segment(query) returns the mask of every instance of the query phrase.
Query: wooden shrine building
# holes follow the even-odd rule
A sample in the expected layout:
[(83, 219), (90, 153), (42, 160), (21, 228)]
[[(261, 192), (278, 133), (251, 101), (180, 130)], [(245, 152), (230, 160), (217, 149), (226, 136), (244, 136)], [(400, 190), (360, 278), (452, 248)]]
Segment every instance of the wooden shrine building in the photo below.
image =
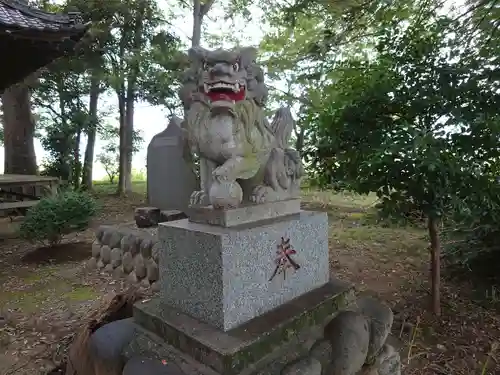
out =
[(21, 81), (32, 73), (47, 65), (56, 59), (67, 54), (73, 54), (77, 44), (84, 36), (90, 24), (83, 24), (79, 13), (57, 14), (48, 13), (31, 7), (21, 0), (0, 0), (0, 52), (2, 64), (0, 75), (0, 93), (10, 86)]

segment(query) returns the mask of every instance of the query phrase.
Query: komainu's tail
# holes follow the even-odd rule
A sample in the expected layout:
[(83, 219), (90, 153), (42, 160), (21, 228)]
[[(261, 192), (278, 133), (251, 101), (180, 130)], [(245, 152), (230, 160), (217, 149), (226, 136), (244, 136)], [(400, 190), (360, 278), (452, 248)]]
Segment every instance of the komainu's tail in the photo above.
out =
[(270, 125), (272, 131), (275, 136), (277, 142), (277, 146), (282, 149), (288, 149), (292, 131), (295, 125), (291, 113), (290, 109), (287, 107), (282, 107), (276, 112), (274, 117)]

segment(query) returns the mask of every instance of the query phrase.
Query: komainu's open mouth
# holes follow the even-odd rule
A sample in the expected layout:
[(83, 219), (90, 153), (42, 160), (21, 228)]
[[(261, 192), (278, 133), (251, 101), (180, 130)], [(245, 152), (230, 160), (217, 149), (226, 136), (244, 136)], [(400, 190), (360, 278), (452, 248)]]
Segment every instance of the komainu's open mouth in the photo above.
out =
[(238, 83), (230, 83), (222, 81), (216, 81), (218, 82), (205, 83), (204, 88), (205, 94), (210, 98), (211, 102), (222, 101), (226, 101), (235, 102), (240, 101), (245, 99), (245, 86), (241, 85)]

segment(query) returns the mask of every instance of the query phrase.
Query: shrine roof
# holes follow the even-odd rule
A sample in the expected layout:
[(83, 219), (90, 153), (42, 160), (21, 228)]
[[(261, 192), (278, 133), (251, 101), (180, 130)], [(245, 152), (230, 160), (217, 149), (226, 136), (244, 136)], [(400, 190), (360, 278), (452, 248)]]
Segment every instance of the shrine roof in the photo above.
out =
[(2, 58), (3, 68), (0, 77), (0, 93), (10, 86), (23, 80), (32, 73), (49, 64), (60, 57), (76, 54), (79, 45), (90, 26), (90, 23), (85, 24), (77, 11), (65, 14), (55, 14), (42, 11), (31, 7), (19, 0), (0, 0), (0, 54)]
[(36, 9), (18, 0), (0, 0), (0, 27), (5, 28), (24, 29), (32, 31), (55, 32), (80, 32), (86, 29), (87, 25), (83, 24), (80, 14), (76, 12), (65, 14), (53, 14)]

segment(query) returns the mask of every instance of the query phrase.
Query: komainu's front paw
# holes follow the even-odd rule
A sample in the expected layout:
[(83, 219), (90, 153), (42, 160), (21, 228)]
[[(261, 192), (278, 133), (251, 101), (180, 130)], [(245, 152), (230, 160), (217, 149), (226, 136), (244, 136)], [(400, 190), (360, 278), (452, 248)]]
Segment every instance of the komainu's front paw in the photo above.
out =
[(190, 205), (193, 206), (204, 206), (209, 204), (208, 199), (208, 195), (203, 191), (195, 191), (191, 194), (190, 199)]
[(274, 191), (271, 187), (263, 185), (257, 185), (253, 190), (251, 195), (250, 196), (250, 201), (257, 204), (264, 203), (274, 200)]

